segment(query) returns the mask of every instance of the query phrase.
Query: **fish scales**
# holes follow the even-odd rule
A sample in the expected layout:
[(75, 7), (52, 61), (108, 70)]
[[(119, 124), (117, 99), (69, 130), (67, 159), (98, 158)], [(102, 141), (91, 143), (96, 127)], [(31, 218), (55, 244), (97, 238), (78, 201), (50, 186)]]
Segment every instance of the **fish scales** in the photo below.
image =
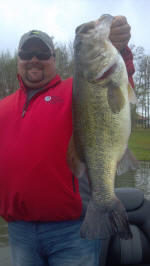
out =
[(126, 68), (123, 60), (117, 50), (111, 43), (108, 38), (113, 17), (109, 15), (105, 15), (96, 21), (87, 23), (77, 27), (74, 45), (75, 55), (75, 70), (73, 88), (73, 135), (70, 142), (67, 156), (68, 164), (75, 175), (80, 178), (86, 170), (89, 181), (91, 196), (85, 217), (81, 227), (81, 237), (91, 239), (104, 239), (112, 235), (117, 234), (122, 238), (127, 239), (132, 237), (126, 212), (120, 201), (117, 198), (114, 192), (114, 188), (115, 176), (118, 162), (120, 161), (126, 151), (131, 130), (130, 107), (128, 93), (128, 78)]
[[(73, 109), (75, 114), (74, 119), (75, 129), (76, 127), (80, 128), (80, 137), (83, 136), (81, 142), (78, 137), (78, 142), (80, 142), (79, 151), (83, 145), (85, 150), (84, 158), (88, 156), (89, 158), (89, 164), (93, 163), (97, 168), (99, 164), (99, 156), (105, 161), (104, 156), (106, 149), (106, 144), (109, 149), (115, 148), (112, 150), (117, 149), (116, 142), (117, 139), (117, 142), (120, 135), (120, 125), (119, 121), (123, 118), (118, 119), (121, 114), (116, 115), (112, 114), (111, 110), (107, 103), (107, 88), (103, 87), (100, 91), (99, 86), (95, 90), (88, 93), (88, 85), (85, 84), (86, 89), (84, 97), (81, 96), (81, 100), (83, 97), (83, 101), (79, 104), (80, 100), (80, 96), (73, 95)], [(95, 148), (93, 152), (93, 143), (95, 143)], [(90, 160), (93, 156), (94, 160)], [(98, 162), (96, 165), (96, 160), (98, 160)], [(86, 146), (83, 144), (86, 142)], [(80, 117), (80, 119), (77, 118)], [(86, 99), (87, 96), (87, 101)], [(77, 101), (77, 106), (76, 104)]]
[[(82, 139), (77, 138), (76, 144), (78, 142), (79, 150), (80, 155), (80, 149), (85, 151), (83, 156), (86, 163), (88, 165), (87, 170), (89, 176), (93, 176), (96, 178), (90, 179), (90, 183), (93, 197), (98, 204), (100, 204), (100, 202), (109, 204), (114, 194), (114, 179), (116, 167), (115, 162), (112, 161), (112, 155), (109, 160), (107, 153), (105, 158), (106, 145), (110, 150), (114, 151), (114, 147), (117, 148), (115, 144), (120, 134), (120, 126), (119, 121), (120, 119), (113, 115), (108, 105), (106, 105), (107, 93), (107, 88), (103, 87), (103, 91), (98, 89), (96, 94), (94, 94), (90, 91), (88, 96), (87, 89), (88, 91), (88, 86), (85, 85), (86, 89), (86, 94), (84, 97), (80, 97), (84, 99), (79, 105), (79, 97), (77, 97), (77, 111), (74, 106), (75, 118), (81, 117), (81, 120), (77, 119), (74, 120), (75, 127), (82, 129), (80, 132), (80, 138), (82, 135)], [(114, 126), (110, 128), (110, 124), (114, 125), (118, 128), (118, 132), (114, 131)], [(97, 102), (101, 109), (96, 108)], [(103, 188), (100, 194), (99, 192), (99, 188)], [(90, 99), (86, 101), (86, 95)], [(76, 103), (76, 98), (74, 94), (74, 100)], [(93, 152), (93, 142), (95, 148)], [(103, 175), (106, 178), (102, 178)], [(97, 89), (95, 85), (95, 90)]]

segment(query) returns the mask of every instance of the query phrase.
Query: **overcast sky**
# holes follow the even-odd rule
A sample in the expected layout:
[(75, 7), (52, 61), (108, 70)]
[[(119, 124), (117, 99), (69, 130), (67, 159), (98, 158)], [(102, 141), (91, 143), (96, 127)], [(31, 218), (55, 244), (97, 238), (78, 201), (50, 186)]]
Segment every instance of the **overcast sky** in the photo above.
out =
[(102, 14), (122, 15), (126, 16), (128, 21), (131, 26), (131, 31), (132, 37), (129, 43), (144, 47), (145, 53), (150, 54), (150, 0), (27, 0), (23, 1), (15, 0), (0, 0), (0, 37), (1, 35), (0, 44), (0, 52), (8, 50), (13, 54), (18, 45), (21, 35), (30, 30), (35, 29), (41, 30), (46, 32), (51, 36), (55, 36), (55, 42), (67, 42), (74, 39), (75, 28), (82, 23), (97, 19)]

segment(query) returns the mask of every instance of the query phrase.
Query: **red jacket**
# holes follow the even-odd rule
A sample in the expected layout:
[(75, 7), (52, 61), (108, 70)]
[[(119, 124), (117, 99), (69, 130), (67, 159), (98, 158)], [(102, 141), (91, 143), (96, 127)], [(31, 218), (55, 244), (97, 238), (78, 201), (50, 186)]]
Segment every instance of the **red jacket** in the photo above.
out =
[(79, 191), (77, 179), (73, 176), (67, 165), (66, 158), (66, 153), (72, 132), (72, 78), (62, 81), (58, 74), (47, 86), (33, 97), (26, 109), (26, 90), (21, 82), (21, 87), (13, 94), (0, 101), (0, 180), (0, 215), (7, 221), (19, 220), (30, 221), (57, 221), (77, 219), (81, 215), (82, 203)]
[(13, 94), (7, 97), (0, 102), (0, 159), (0, 215), (8, 221), (14, 220), (35, 221), (52, 221), (76, 219), (81, 215), (81, 201), (78, 189), (78, 182), (73, 176), (67, 165), (66, 158), (66, 152), (68, 147), (68, 143), (72, 133), (72, 79), (61, 81), (58, 75), (46, 86), (45, 91), (42, 91), (32, 99), (23, 118), (22, 116), (23, 110), (26, 100), (26, 92), (22, 87)]

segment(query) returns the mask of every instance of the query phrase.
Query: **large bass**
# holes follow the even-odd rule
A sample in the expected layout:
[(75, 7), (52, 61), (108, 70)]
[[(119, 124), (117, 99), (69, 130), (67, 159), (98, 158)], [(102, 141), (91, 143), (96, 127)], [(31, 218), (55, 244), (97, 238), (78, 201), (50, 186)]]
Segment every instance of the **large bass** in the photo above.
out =
[(69, 146), (67, 158), (69, 166), (75, 175), (80, 178), (86, 170), (89, 181), (91, 192), (91, 198), (89, 202), (85, 218), (81, 227), (81, 235), (83, 238), (94, 239), (98, 238), (102, 239), (117, 234), (122, 238), (127, 239), (131, 237), (131, 233), (126, 212), (122, 204), (116, 196), (114, 192), (114, 183), (117, 167), (121, 173), (130, 167), (134, 169), (137, 163), (128, 149), (128, 141), (131, 131), (130, 102), (136, 102), (136, 97), (128, 81), (128, 77), (125, 64), (121, 56), (117, 50), (112, 44), (109, 39), (110, 28), (113, 18), (111, 15), (103, 15), (98, 20), (83, 24), (76, 29), (76, 35), (74, 43), (75, 71), (73, 89), (73, 135)]

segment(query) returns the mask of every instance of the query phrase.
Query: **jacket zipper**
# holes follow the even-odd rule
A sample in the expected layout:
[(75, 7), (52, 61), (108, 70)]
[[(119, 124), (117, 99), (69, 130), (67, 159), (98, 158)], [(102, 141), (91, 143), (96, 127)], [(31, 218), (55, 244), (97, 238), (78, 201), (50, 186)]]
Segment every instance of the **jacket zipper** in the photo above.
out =
[(40, 90), (34, 92), (36, 93), (28, 94), (26, 92), (26, 101), (23, 107), (22, 113), (22, 117), (23, 119), (27, 111), (29, 104), (34, 97), (39, 96), (37, 95), (41, 93), (45, 90), (40, 89)]
[(25, 115), (29, 104), (30, 103), (26, 101), (26, 102), (23, 107), (22, 113), (22, 117), (23, 119)]
[[(35, 93), (27, 95), (27, 92), (26, 95), (26, 101), (23, 107), (22, 113), (22, 117), (23, 119), (25, 115), (28, 108), (29, 104), (33, 98), (43, 93), (49, 89), (49, 88), (40, 88), (36, 91), (35, 89)], [(59, 82), (60, 84), (60, 81), (58, 81), (58, 82), (54, 84), (54, 85), (50, 87), (51, 88), (55, 87)]]

